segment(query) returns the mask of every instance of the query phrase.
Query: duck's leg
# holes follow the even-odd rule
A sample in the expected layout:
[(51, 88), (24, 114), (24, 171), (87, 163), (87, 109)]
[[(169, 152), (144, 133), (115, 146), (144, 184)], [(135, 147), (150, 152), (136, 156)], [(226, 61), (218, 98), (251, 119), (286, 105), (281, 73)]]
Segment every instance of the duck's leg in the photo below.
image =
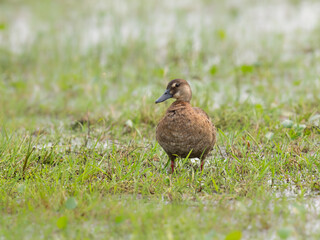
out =
[(176, 157), (172, 156), (168, 157), (170, 158), (171, 164), (171, 173), (174, 173), (175, 163), (175, 161)]
[(171, 168), (173, 174), (174, 172), (175, 163), (174, 160), (171, 160)]
[(201, 167), (201, 173), (203, 171), (204, 159), (201, 159), (201, 164), (200, 169)]
[(203, 154), (200, 159), (201, 161), (201, 165), (200, 166), (201, 172), (203, 172), (203, 168), (205, 161), (205, 157), (206, 159), (207, 154)]
[[(200, 171), (201, 175), (203, 173), (203, 169), (205, 157), (202, 157), (200, 158), (201, 162), (201, 166), (200, 164), (201, 173)], [(200, 186), (198, 190), (198, 192), (201, 192), (202, 190), (201, 182), (200, 181)]]

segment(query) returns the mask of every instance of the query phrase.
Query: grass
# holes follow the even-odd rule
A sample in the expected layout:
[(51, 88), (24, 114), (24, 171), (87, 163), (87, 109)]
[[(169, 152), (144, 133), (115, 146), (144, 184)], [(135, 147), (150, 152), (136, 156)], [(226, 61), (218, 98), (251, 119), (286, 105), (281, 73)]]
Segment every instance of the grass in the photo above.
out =
[[(0, 239), (106, 239), (152, 239), (316, 239), (320, 238), (319, 223), (319, 141), (320, 43), (320, 26), (316, 24), (318, 3), (311, 1), (287, 1), (280, 3), (273, 1), (271, 5), (247, 0), (240, 3), (215, 1), (175, 2), (138, 1), (118, 3), (111, 1), (100, 3), (68, 1), (31, 1), (26, 2), (16, 1), (1, 1), (0, 6), (0, 227)], [(168, 158), (155, 140), (155, 127), (171, 101), (155, 106), (154, 102), (163, 92), (168, 81), (177, 77), (188, 79), (193, 89), (193, 105), (201, 107), (210, 115), (218, 130), (218, 141), (201, 174), (198, 161), (179, 159), (176, 173), (168, 174)], [(287, 13), (284, 21), (277, 13)], [(304, 19), (307, 10), (310, 22)]]

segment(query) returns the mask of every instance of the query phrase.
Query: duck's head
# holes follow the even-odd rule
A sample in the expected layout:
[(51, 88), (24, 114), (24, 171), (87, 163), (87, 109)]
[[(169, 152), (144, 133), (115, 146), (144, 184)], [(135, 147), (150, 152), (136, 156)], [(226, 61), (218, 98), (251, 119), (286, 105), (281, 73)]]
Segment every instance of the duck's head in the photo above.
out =
[(168, 83), (167, 88), (163, 95), (155, 101), (155, 103), (159, 103), (164, 101), (170, 98), (174, 98), (179, 101), (191, 102), (190, 101), (192, 97), (192, 94), (190, 86), (187, 81), (186, 81), (182, 79), (174, 79)]

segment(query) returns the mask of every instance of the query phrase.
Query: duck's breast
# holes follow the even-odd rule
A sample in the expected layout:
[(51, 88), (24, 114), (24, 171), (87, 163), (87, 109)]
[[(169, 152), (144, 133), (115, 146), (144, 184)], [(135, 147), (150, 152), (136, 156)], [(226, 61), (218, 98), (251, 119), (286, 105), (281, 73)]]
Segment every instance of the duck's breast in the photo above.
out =
[(213, 126), (209, 118), (205, 112), (193, 109), (191, 106), (186, 106), (182, 108), (169, 108), (166, 114), (158, 124), (156, 132), (156, 138), (159, 143), (168, 154), (176, 154), (181, 157), (186, 157), (192, 149), (190, 157), (201, 157), (201, 155), (211, 150), (215, 141), (213, 131)]

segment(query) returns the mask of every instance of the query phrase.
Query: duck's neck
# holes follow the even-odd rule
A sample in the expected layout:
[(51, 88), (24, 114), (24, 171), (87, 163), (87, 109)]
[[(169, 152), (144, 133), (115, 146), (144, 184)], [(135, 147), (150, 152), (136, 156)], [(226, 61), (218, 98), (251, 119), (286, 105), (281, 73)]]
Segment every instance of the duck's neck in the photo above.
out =
[(177, 100), (176, 101), (171, 104), (171, 105), (167, 110), (167, 112), (170, 112), (175, 111), (173, 112), (180, 111), (184, 111), (190, 108), (192, 108), (189, 102)]
[(178, 106), (182, 105), (183, 106), (190, 105), (190, 102), (189, 101), (177, 100), (175, 101), (170, 105), (173, 106)]
[(190, 103), (190, 100), (180, 99), (176, 99), (175, 103), (176, 102), (185, 102)]

